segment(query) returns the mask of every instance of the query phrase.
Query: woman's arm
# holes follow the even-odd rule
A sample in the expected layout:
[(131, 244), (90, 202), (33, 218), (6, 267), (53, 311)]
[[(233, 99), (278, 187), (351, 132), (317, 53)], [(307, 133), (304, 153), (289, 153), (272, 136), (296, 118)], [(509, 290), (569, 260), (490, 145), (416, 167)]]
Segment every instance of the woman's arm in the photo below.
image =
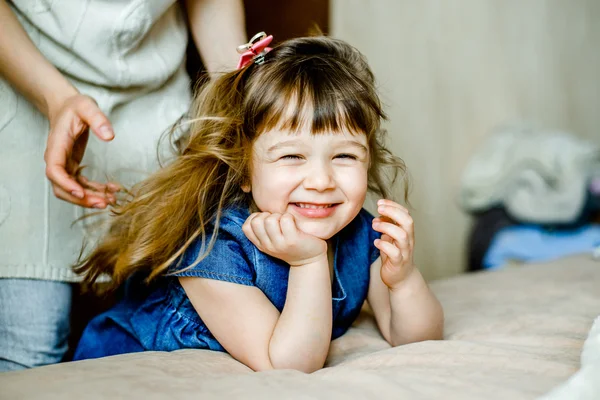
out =
[(229, 353), (233, 357), (256, 371), (275, 369), (294, 369), (309, 373), (321, 368), (325, 362), (331, 338), (332, 315), (331, 302), (331, 287), (326, 257), (306, 265), (291, 267), (290, 272), (286, 302), (281, 315), (259, 288), (203, 278), (180, 278), (181, 283), (194, 307), (214, 336)]
[(245, 30), (244, 8), (242, 0), (186, 0), (185, 3), (193, 39), (201, 55), (206, 68), (212, 74), (222, 71), (228, 71), (234, 69), (239, 58), (236, 47), (247, 42)]
[(79, 93), (48, 60), (41, 54), (32, 42), (5, 0), (0, 0), (0, 75), (9, 82), (43, 114), (47, 117), (52, 113), (57, 111), (67, 98)]
[(87, 143), (88, 127), (92, 128), (95, 134), (101, 139), (107, 141), (112, 140), (114, 134), (110, 123), (92, 98), (79, 94), (77, 90), (39, 51), (32, 42), (5, 0), (0, 0), (0, 76), (7, 80), (13, 87), (33, 104), (49, 120), (50, 126), (46, 151), (44, 157), (46, 164), (46, 175), (52, 184), (55, 195), (59, 198), (81, 206), (103, 208), (114, 199), (113, 193), (119, 188), (113, 185), (84, 180), (83, 175), (76, 181), (75, 176)]

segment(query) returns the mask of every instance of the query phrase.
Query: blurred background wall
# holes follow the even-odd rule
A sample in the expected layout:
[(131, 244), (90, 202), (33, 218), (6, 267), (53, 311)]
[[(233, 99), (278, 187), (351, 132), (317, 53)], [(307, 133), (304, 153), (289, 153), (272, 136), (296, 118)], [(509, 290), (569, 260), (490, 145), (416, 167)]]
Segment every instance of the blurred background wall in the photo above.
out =
[[(260, 30), (275, 35), (275, 42), (307, 34), (313, 25), (318, 25), (323, 32), (350, 42), (366, 55), (378, 80), (380, 92), (389, 116), (388, 128), (390, 149), (406, 161), (412, 178), (411, 204), (416, 225), (416, 261), (426, 277), (431, 280), (464, 272), (466, 265), (466, 242), (471, 220), (457, 205), (460, 176), (469, 158), (493, 128), (501, 124), (522, 121), (531, 122), (545, 128), (563, 130), (600, 143), (600, 0), (245, 0), (247, 34), (249, 38)], [(190, 71), (193, 76), (201, 67), (191, 50)]]
[(465, 265), (465, 243), (470, 220), (457, 206), (458, 185), (461, 173), (473, 151), (494, 126), (508, 122), (528, 120), (547, 128), (560, 129), (597, 141), (600, 137), (600, 0), (455, 0), (331, 0), (329, 29), (332, 36), (347, 40), (366, 55), (379, 82), (380, 92), (388, 111), (389, 144), (392, 151), (406, 161), (412, 177), (413, 189), (410, 197), (416, 228), (416, 262), (427, 278), (439, 278), (463, 272)]

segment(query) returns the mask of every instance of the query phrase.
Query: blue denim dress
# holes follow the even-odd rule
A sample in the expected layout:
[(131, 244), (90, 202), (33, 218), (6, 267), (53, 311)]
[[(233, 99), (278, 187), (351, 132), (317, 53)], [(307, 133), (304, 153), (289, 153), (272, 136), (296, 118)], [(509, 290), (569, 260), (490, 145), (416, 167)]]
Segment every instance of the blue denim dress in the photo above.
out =
[[(214, 279), (238, 284), (258, 287), (281, 313), (285, 302), (290, 267), (284, 262), (261, 252), (248, 240), (242, 230), (242, 225), (249, 215), (247, 209), (231, 208), (224, 213), (214, 247), (207, 257), (193, 267), (182, 271), (186, 266), (192, 265), (201, 251), (201, 240), (192, 244), (170, 275), (161, 278), (150, 287), (144, 285), (134, 278), (129, 280), (123, 291), (123, 298), (111, 309), (95, 317), (85, 329), (74, 356), (76, 360), (143, 351), (170, 351), (187, 348), (205, 349), (226, 351), (211, 333), (191, 303), (176, 277), (196, 277)], [(372, 242), (381, 235), (372, 229), (372, 217), (364, 208), (345, 228), (334, 237), (334, 274), (332, 286), (333, 327), (332, 340), (346, 332), (358, 315), (368, 293), (370, 265), (379, 257), (379, 251)]]

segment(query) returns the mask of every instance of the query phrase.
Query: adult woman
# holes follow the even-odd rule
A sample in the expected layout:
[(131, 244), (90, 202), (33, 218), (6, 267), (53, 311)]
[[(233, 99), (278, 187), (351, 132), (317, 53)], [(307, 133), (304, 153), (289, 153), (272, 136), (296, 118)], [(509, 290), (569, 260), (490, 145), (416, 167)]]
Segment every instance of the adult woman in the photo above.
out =
[[(114, 198), (117, 187), (105, 181), (107, 176), (126, 184), (132, 184), (156, 168), (156, 144), (159, 136), (187, 111), (191, 97), (189, 80), (184, 67), (187, 42), (186, 9), (191, 32), (210, 73), (235, 66), (237, 55), (229, 50), (244, 42), (243, 8), (240, 0), (187, 0), (184, 5), (174, 0), (150, 0), (59, 2), (44, 0), (15, 0), (9, 3), (0, 1), (0, 209), (0, 371), (59, 362), (66, 352), (72, 285), (76, 278), (70, 269), (81, 249), (83, 231), (72, 222), (83, 213), (83, 207), (104, 209)], [(88, 127), (97, 137), (111, 144), (88, 140)], [(80, 162), (87, 167), (80, 175)]]

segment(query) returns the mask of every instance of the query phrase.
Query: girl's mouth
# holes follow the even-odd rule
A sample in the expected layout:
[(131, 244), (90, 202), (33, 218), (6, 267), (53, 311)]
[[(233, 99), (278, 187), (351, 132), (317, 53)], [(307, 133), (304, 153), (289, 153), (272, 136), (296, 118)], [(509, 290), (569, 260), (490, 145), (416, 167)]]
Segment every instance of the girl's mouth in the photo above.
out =
[(299, 214), (306, 217), (311, 218), (325, 218), (331, 216), (335, 211), (339, 203), (332, 203), (328, 204), (318, 203), (290, 203), (294, 210)]

